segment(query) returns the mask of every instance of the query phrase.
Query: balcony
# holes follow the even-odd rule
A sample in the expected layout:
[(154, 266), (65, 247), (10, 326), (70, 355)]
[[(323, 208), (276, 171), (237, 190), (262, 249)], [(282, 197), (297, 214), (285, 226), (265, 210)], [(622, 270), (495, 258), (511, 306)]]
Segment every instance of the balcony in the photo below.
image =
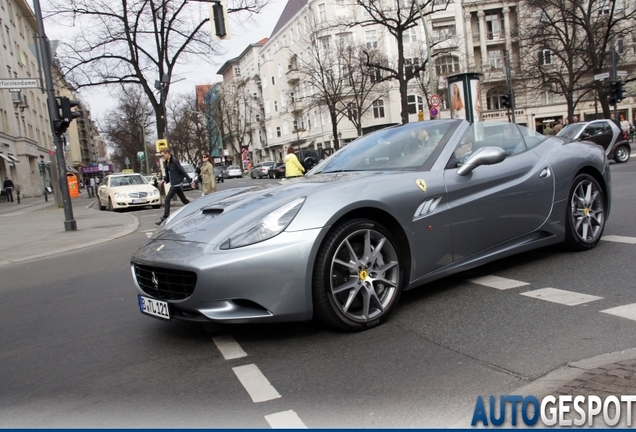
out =
[(292, 129), (292, 133), (301, 133), (306, 131), (306, 128), (304, 126), (300, 126), (300, 127)]
[(300, 75), (298, 71), (293, 69), (290, 69), (287, 73), (287, 82), (290, 84), (296, 83), (300, 81)]
[(505, 73), (503, 69), (491, 68), (489, 69), (485, 69), (483, 70), (484, 76), (484, 82), (490, 82), (505, 81), (506, 78)]

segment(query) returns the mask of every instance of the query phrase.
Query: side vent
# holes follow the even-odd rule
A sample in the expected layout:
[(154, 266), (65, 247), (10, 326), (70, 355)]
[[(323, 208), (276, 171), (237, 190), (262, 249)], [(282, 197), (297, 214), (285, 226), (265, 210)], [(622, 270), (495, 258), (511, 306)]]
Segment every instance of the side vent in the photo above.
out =
[(425, 217), (430, 214), (434, 212), (441, 201), (442, 196), (437, 196), (439, 197), (434, 197), (426, 200), (422, 203), (418, 207), (414, 215), (413, 220), (416, 220)]

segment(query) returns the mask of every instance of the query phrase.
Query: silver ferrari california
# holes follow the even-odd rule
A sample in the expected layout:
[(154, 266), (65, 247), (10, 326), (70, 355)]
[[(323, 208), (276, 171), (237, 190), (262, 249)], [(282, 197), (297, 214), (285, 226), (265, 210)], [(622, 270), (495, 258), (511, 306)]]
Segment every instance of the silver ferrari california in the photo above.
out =
[(151, 240), (132, 256), (131, 266), (141, 312), (158, 318), (231, 323), (258, 323), (317, 319), (333, 328), (352, 331), (367, 329), (384, 321), (397, 306), (401, 292), (506, 256), (557, 243), (578, 251), (594, 248), (601, 237), (610, 209), (610, 173), (604, 149), (596, 144), (544, 136), (516, 124), (491, 122), (470, 124), (462, 120), (437, 120), (392, 127), (361, 137), (319, 163), (303, 177), (255, 187), (226, 190), (202, 197), (173, 213)]

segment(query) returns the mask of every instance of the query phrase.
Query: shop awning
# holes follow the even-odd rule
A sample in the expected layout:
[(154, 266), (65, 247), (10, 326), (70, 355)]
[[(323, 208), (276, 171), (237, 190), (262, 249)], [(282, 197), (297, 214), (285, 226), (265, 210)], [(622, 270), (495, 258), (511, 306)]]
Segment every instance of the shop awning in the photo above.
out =
[(66, 166), (67, 172), (71, 172), (72, 173), (80, 175), (78, 174), (80, 174), (78, 170), (71, 166), (67, 166), (67, 168)]
[(2, 153), (0, 153), (0, 157), (4, 159), (11, 164), (14, 162), (6, 155)]
[(12, 155), (7, 155), (12, 161), (16, 163), (20, 163), (21, 161), (17, 158)]

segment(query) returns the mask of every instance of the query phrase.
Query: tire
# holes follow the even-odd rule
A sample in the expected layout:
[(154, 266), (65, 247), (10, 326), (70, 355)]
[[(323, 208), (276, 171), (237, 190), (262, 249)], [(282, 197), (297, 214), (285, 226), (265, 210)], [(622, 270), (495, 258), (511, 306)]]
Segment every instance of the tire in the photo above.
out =
[(160, 204), (158, 205), (152, 205), (152, 208), (155, 209), (160, 209), (161, 205)]
[(112, 201), (110, 197), (108, 199), (108, 203), (107, 207), (108, 211), (115, 211), (112, 205)]
[(574, 251), (582, 251), (589, 250), (595, 247), (600, 240), (605, 226), (605, 199), (603, 191), (598, 183), (592, 176), (585, 174), (580, 174), (574, 180), (568, 198), (566, 214), (566, 232), (565, 245), (566, 249)]
[(102, 211), (106, 210), (106, 207), (101, 204), (101, 200), (98, 198), (97, 197), (97, 202), (99, 210)]
[(617, 163), (623, 163), (627, 162), (630, 158), (630, 151), (628, 147), (624, 145), (621, 145), (615, 150), (614, 159)]
[[(399, 245), (390, 232), (380, 224), (370, 219), (354, 219), (338, 224), (326, 238), (320, 247), (313, 273), (313, 297), (315, 317), (324, 324), (334, 329), (348, 331), (361, 331), (375, 326), (383, 322), (390, 314), (397, 303), (401, 293), (402, 267), (398, 256)], [(377, 256), (364, 257), (365, 251), (377, 252)], [(353, 261), (353, 265), (346, 264)], [(353, 294), (352, 300), (348, 299)]]

